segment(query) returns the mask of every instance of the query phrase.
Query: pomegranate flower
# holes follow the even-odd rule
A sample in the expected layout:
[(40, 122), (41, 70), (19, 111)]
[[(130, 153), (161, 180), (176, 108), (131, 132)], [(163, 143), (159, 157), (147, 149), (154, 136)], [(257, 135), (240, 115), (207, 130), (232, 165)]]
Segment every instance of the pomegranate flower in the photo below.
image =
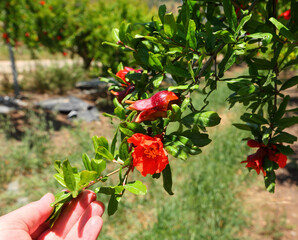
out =
[(136, 70), (132, 68), (128, 67), (125, 67), (125, 68), (117, 72), (116, 75), (117, 76), (123, 80), (127, 85), (129, 85), (131, 84), (127, 82), (125, 78), (127, 73), (130, 73), (128, 72), (133, 71), (137, 73), (141, 73), (142, 70)]
[(132, 143), (134, 147), (134, 150), (132, 154), (133, 161), (133, 165), (144, 177), (148, 174), (152, 175), (156, 173), (161, 173), (169, 163), (167, 153), (163, 147), (163, 142), (162, 144), (161, 136), (157, 135), (158, 136), (152, 137), (139, 133), (134, 133), (127, 141), (128, 143)]
[(278, 19), (279, 18), (283, 17), (285, 20), (289, 20), (291, 17), (291, 10), (288, 10), (284, 12), (280, 15), (279, 15)]
[(123, 80), (126, 83), (121, 86), (126, 88), (122, 91), (118, 91), (118, 92), (112, 90), (111, 92), (118, 100), (120, 102), (130, 93), (135, 89), (135, 86), (128, 82), (125, 78), (127, 73), (128, 73), (131, 71), (133, 71), (137, 73), (141, 73), (143, 71), (141, 70), (136, 70), (132, 68), (128, 67), (125, 67), (125, 68), (117, 72), (116, 75), (117, 76)]
[(256, 153), (253, 154), (248, 156), (246, 161), (242, 161), (241, 163), (247, 163), (246, 167), (249, 168), (255, 169), (258, 175), (262, 170), (264, 176), (266, 176), (266, 172), (264, 171), (263, 166), (264, 158), (267, 157), (271, 161), (276, 162), (279, 166), (280, 168), (284, 168), (286, 165), (287, 160), (287, 156), (281, 153), (277, 153), (277, 148), (275, 145), (271, 145), (267, 146), (263, 144), (251, 139), (252, 140), (248, 140), (247, 145), (252, 148), (259, 148)]
[(140, 112), (136, 118), (134, 122), (152, 121), (157, 119), (158, 118), (167, 116), (167, 111), (169, 108), (171, 104), (171, 102), (176, 101), (179, 99), (173, 92), (167, 91), (161, 91), (150, 97), (151, 98), (135, 101), (126, 101), (126, 103), (133, 103), (126, 109), (132, 110), (136, 110)]

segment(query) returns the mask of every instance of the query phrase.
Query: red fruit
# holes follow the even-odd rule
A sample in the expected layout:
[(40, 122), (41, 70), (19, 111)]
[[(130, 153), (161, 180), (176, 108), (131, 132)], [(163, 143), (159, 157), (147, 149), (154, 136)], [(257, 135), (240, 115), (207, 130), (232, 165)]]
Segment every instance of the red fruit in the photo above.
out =
[(29, 32), (26, 32), (25, 35), (25, 37), (30, 37), (30, 36)]
[(2, 36), (5, 40), (6, 39), (8, 38), (8, 34), (7, 33), (3, 33)]
[(40, 1), (41, 6), (42, 5), (45, 5), (47, 3), (44, 1)]
[(63, 55), (66, 56), (68, 55), (67, 52), (63, 52)]

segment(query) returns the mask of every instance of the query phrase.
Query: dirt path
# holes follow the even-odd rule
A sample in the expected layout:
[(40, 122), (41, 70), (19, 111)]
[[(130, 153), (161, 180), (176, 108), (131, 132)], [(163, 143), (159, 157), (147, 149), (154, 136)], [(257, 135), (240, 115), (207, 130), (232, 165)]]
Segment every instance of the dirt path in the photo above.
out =
[[(49, 67), (47, 66), (56, 65), (62, 67), (66, 65), (72, 65), (76, 63), (82, 63), (81, 59), (75, 59), (77, 60), (69, 59), (54, 60), (44, 59), (40, 59), (36, 60), (22, 60), (16, 61), (17, 72), (21, 72), (33, 70), (38, 66)], [(0, 61), (0, 73), (9, 74), (13, 73), (12, 72), (11, 63), (10, 61)]]

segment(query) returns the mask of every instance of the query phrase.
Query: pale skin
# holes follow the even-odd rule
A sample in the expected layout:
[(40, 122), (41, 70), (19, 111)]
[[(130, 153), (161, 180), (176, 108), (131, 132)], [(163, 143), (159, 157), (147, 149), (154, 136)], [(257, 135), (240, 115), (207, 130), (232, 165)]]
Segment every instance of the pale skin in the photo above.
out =
[(50, 215), (53, 209), (50, 205), (54, 200), (53, 194), (49, 193), (43, 196), (40, 200), (31, 203), (4, 216), (0, 217), (0, 240), (32, 240), (63, 240), (61, 239), (70, 240), (80, 239), (87, 240), (96, 240), (102, 227), (103, 222), (101, 217), (104, 211), (104, 205), (100, 202), (96, 200), (96, 194), (93, 192), (88, 190), (83, 192), (66, 207), (52, 229), (50, 229), (48, 224), (44, 222)]

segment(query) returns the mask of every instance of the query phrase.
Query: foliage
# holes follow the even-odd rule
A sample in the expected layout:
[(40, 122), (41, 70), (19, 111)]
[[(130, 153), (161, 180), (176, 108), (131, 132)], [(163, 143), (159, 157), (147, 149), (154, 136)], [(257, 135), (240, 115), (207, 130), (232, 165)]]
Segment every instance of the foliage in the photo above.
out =
[(115, 52), (112, 47), (102, 46), (102, 42), (107, 40), (112, 41), (110, 30), (113, 27), (119, 26), (122, 21), (134, 22), (136, 28), (138, 22), (143, 22), (148, 20), (147, 15), (143, 12), (149, 12), (148, 7), (146, 2), (138, 0), (128, 1), (108, 1), (101, 0), (97, 1), (81, 0), (83, 1), (73, 0), (68, 1), (54, 0), (45, 1), (42, 5), (40, 1), (32, 1), (22, 0), (20, 1), (10, 0), (0, 2), (0, 22), (4, 23), (3, 28), (0, 27), (0, 32), (6, 34), (4, 40), (16, 46), (22, 42), (33, 51), (43, 46), (54, 52), (60, 52), (66, 55), (70, 52), (72, 55), (77, 54), (83, 59), (85, 68), (89, 68), (92, 61), (100, 61), (103, 65), (110, 66), (116, 59), (128, 63), (128, 56), (124, 53), (117, 51)]
[(48, 92), (60, 94), (63, 94), (69, 90), (74, 88), (76, 82), (80, 81), (86, 77), (87, 75), (86, 71), (78, 64), (70, 65), (65, 65), (61, 67), (57, 65), (53, 65), (45, 68), (44, 66), (37, 64), (34, 71), (24, 73), (24, 78), (22, 81), (22, 86), (24, 90), (28, 90), (35, 91), (42, 93)]

